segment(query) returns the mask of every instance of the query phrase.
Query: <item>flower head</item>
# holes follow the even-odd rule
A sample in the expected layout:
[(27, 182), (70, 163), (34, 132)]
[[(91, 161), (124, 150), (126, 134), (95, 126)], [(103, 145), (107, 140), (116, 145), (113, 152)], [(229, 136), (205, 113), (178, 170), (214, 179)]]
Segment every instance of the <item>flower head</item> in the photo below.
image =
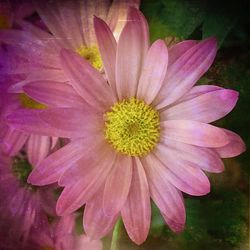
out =
[[(151, 212), (150, 197), (159, 208), (166, 222), (174, 232), (183, 230), (185, 222), (185, 208), (181, 191), (193, 195), (206, 195), (210, 190), (210, 183), (203, 171), (216, 172), (223, 172), (223, 163), (220, 158), (236, 156), (244, 151), (244, 144), (239, 136), (227, 130), (208, 124), (228, 114), (236, 104), (238, 92), (214, 86), (194, 86), (197, 81), (207, 70), (213, 62), (216, 52), (216, 42), (213, 37), (202, 41), (185, 41), (167, 49), (163, 40), (157, 40), (149, 48), (148, 27), (144, 17), (138, 10), (130, 8), (129, 21), (124, 28), (117, 43), (106, 23), (98, 18), (94, 19), (97, 40), (108, 82), (99, 71), (95, 69), (83, 58), (69, 50), (61, 50), (61, 63), (66, 76), (85, 105), (79, 105), (70, 108), (60, 107), (41, 110), (28, 110), (17, 112), (9, 116), (9, 121), (16, 129), (41, 134), (70, 138), (71, 142), (64, 147), (52, 154), (37, 166), (30, 175), (28, 181), (37, 185), (44, 185), (58, 181), (64, 189), (57, 203), (57, 213), (61, 215), (69, 214), (85, 204), (83, 223), (85, 231), (88, 235), (94, 238), (102, 237), (110, 231), (120, 213), (127, 231), (131, 239), (139, 245), (146, 239), (149, 229)], [(62, 84), (58, 97), (66, 93), (66, 85)], [(27, 88), (31, 88), (33, 84), (28, 84)], [(36, 98), (35, 92), (31, 97)]]

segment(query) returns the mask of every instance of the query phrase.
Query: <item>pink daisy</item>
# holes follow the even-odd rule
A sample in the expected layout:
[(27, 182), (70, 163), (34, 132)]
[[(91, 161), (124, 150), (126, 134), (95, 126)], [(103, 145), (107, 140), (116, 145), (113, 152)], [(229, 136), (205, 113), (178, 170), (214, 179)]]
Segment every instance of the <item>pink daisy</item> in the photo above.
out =
[(31, 237), (36, 244), (40, 245), (42, 249), (71, 250), (102, 250), (102, 242), (99, 240), (92, 240), (83, 234), (77, 234), (75, 228), (76, 227), (75, 222), (75, 215), (69, 215), (59, 218), (55, 219), (46, 229), (38, 232), (34, 231)]
[(68, 80), (61, 69), (60, 56), (60, 52), (61, 48), (66, 48), (76, 52), (88, 60), (92, 65), (100, 70), (102, 69), (102, 63), (96, 42), (93, 25), (93, 19), (94, 15), (107, 20), (112, 31), (117, 39), (127, 20), (127, 14), (129, 6), (139, 7), (139, 0), (133, 1), (116, 0), (112, 2), (107, 0), (94, 1), (88, 0), (79, 0), (75, 1), (69, 0), (64, 1), (56, 0), (50, 1), (34, 1), (36, 9), (44, 22), (51, 33), (44, 31), (25, 21), (19, 21), (22, 30), (2, 30), (0, 33), (0, 41), (7, 44), (10, 52), (9, 57), (2, 69), (6, 74), (26, 74), (26, 79), (11, 87), (10, 91), (15, 92), (21, 92), (24, 85), (28, 82), (41, 79), (54, 80), (64, 82)]
[[(25, 244), (29, 239), (30, 233), (34, 230), (41, 230), (49, 226), (47, 215), (54, 216), (55, 214), (55, 199), (54, 199), (51, 187), (46, 187), (38, 188), (27, 183), (27, 178), (32, 169), (30, 165), (27, 161), (24, 153), (21, 153), (15, 157), (11, 158), (3, 153), (1, 151), (0, 156), (0, 194), (1, 192), (0, 201), (1, 227), (0, 234), (1, 242), (11, 241), (9, 243), (17, 241), (20, 244)], [(7, 224), (3, 221), (9, 222)]]
[[(155, 202), (169, 227), (176, 232), (183, 230), (185, 222), (185, 209), (182, 192), (198, 196), (207, 194), (210, 190), (210, 183), (204, 171), (220, 173), (224, 168), (221, 158), (237, 156), (245, 150), (244, 144), (240, 137), (233, 132), (208, 124), (228, 114), (236, 104), (239, 94), (235, 91), (211, 85), (194, 86), (197, 81), (208, 69), (212, 63), (216, 54), (216, 42), (213, 37), (202, 41), (183, 41), (167, 50), (164, 41), (158, 40), (149, 47), (148, 26), (144, 17), (138, 10), (130, 8), (129, 21), (124, 28), (117, 43), (109, 27), (99, 18), (94, 19), (95, 29), (100, 52), (108, 81), (83, 58), (69, 50), (61, 50), (61, 63), (67, 77), (83, 102), (89, 104), (68, 108), (61, 107), (42, 110), (21, 110), (9, 116), (10, 125), (20, 130), (38, 134), (70, 138), (71, 142), (51, 155), (38, 165), (30, 175), (28, 181), (36, 185), (46, 185), (57, 181), (64, 189), (57, 203), (57, 214), (68, 215), (85, 204), (83, 223), (86, 234), (93, 238), (103, 237), (111, 230), (120, 213), (130, 238), (139, 245), (147, 238), (151, 215), (150, 197)], [(35, 92), (35, 83), (26, 85), (25, 89), (35, 100), (39, 94)], [(62, 84), (56, 98), (66, 95), (66, 85)], [(47, 85), (47, 94), (52, 86), (49, 81), (44, 81)], [(44, 94), (44, 103), (46, 103), (46, 94)]]

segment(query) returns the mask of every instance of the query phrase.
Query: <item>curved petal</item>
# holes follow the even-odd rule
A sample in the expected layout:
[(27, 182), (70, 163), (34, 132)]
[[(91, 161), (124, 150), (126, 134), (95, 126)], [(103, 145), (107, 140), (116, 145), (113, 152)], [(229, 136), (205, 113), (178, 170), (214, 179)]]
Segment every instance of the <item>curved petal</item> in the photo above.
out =
[(213, 126), (209, 124), (193, 121), (185, 120), (170, 120), (161, 122), (161, 126), (162, 132), (161, 130), (162, 139), (163, 143), (169, 139), (193, 145), (204, 147), (221, 147), (225, 145), (229, 142), (228, 138), (224, 131), (220, 128)]
[(167, 109), (165, 111), (161, 112), (161, 116), (162, 120), (192, 120), (201, 122), (208, 123), (215, 121), (223, 117), (229, 113), (233, 109), (236, 104), (238, 97), (238, 92), (231, 90), (223, 89), (209, 92), (198, 96), (190, 100), (182, 102)]
[[(185, 159), (180, 158), (176, 158), (168, 148), (161, 144), (158, 144), (156, 148), (154, 153), (161, 163), (161, 164), (157, 165), (160, 171), (160, 169), (165, 166), (165, 171), (169, 178), (168, 178), (171, 183), (175, 186), (182, 191), (191, 195), (204, 195), (210, 192), (210, 185), (209, 181), (207, 177), (201, 169), (191, 162)], [(164, 171), (162, 168), (162, 172)]]
[(96, 39), (93, 24), (93, 19), (94, 15), (104, 20), (106, 19), (108, 12), (108, 8), (110, 4), (110, 0), (99, 0), (95, 1), (91, 0), (85, 0), (83, 1), (79, 1), (80, 5), (81, 25), (81, 26), (83, 30), (84, 38), (87, 46), (92, 46), (96, 44)]
[(181, 192), (174, 187), (166, 176), (168, 172), (164, 169), (158, 160), (154, 155), (150, 155), (142, 160), (143, 165), (147, 175), (149, 186), (151, 196), (153, 200), (159, 208), (162, 214), (167, 215), (170, 219), (176, 223), (184, 225), (186, 219), (185, 212), (185, 208)]
[(169, 48), (169, 65), (172, 65), (178, 59), (186, 52), (198, 43), (198, 41), (192, 40), (186, 40), (184, 41), (183, 41), (174, 45)]
[(165, 221), (173, 232), (178, 233), (183, 231), (185, 226), (185, 222), (183, 223), (184, 222), (179, 223), (175, 221), (170, 218), (169, 217), (169, 216), (162, 213), (161, 214), (163, 217)]
[(103, 199), (103, 207), (104, 213), (108, 216), (112, 216), (118, 213), (119, 212), (126, 201), (129, 191), (131, 182), (132, 174), (132, 158), (118, 154), (115, 162), (111, 172), (108, 177), (105, 184)]
[(122, 32), (123, 29), (128, 20), (128, 15), (129, 7), (134, 7), (138, 9), (139, 9), (140, 1), (141, 0), (125, 0), (127, 1), (119, 0), (114, 0), (111, 5), (109, 11), (107, 19), (107, 22), (109, 26), (113, 32), (115, 38), (118, 40), (121, 32)]
[(74, 138), (84, 137), (97, 130), (97, 128), (101, 123), (97, 121), (99, 116), (95, 114), (87, 107), (85, 106), (81, 108), (54, 108), (41, 110), (25, 109), (20, 109), (14, 112), (10, 115), (7, 118), (9, 125), (19, 130), (31, 133), (42, 135), (47, 135), (59, 137)]
[(61, 51), (61, 59), (62, 67), (64, 70), (66, 75), (70, 80), (70, 82), (75, 90), (79, 93), (87, 103), (97, 109), (102, 111), (106, 110), (111, 107), (114, 102), (115, 102), (115, 98), (110, 87), (106, 82), (102, 75), (94, 68), (83, 58), (75, 53), (71, 51), (65, 49)]
[(29, 176), (28, 182), (40, 186), (50, 184), (56, 182), (63, 174), (67, 169), (74, 165), (74, 163), (78, 161), (84, 154), (88, 154), (96, 148), (96, 143), (100, 143), (100, 139), (91, 137), (88, 138), (75, 140), (76, 141), (71, 142), (65, 146), (53, 153), (40, 163), (32, 172)]
[[(92, 158), (92, 162), (91, 164), (92, 168), (88, 167), (89, 171), (84, 174), (81, 179), (80, 179), (75, 183), (71, 185), (65, 187), (63, 191), (58, 200), (56, 208), (57, 213), (62, 216), (63, 215), (71, 213), (81, 207), (84, 203), (88, 202), (104, 183), (114, 163), (115, 159), (115, 154), (113, 149), (109, 149), (109, 153), (105, 159), (97, 156), (95, 160)], [(81, 163), (84, 164), (84, 161)], [(84, 168), (84, 165), (81, 166)]]
[(118, 217), (118, 213), (117, 215), (109, 216), (105, 215), (102, 208), (103, 198), (103, 191), (104, 187), (103, 186), (91, 200), (87, 202), (84, 210), (83, 221), (84, 231), (85, 231), (87, 235), (93, 239), (99, 239), (107, 235), (112, 229)]
[(24, 145), (28, 138), (28, 134), (20, 131), (18, 131), (12, 128), (8, 128), (6, 133), (3, 138), (3, 149), (5, 153), (11, 156), (15, 156), (21, 149)]
[(151, 218), (151, 210), (149, 190), (147, 179), (145, 172), (141, 163), (138, 159), (134, 160), (133, 168), (131, 185), (127, 200), (123, 207), (121, 211), (123, 221), (126, 229), (130, 238), (137, 244), (142, 244), (146, 240), (149, 230)]
[(246, 149), (245, 143), (244, 142), (241, 138), (240, 136), (233, 132), (225, 129), (222, 130), (225, 132), (229, 139), (229, 143), (222, 147), (217, 148), (213, 149), (223, 158), (228, 158), (237, 156), (244, 152)]
[(199, 85), (192, 87), (186, 94), (179, 99), (172, 105), (177, 105), (175, 104), (179, 103), (193, 99), (203, 94), (205, 94), (214, 91), (219, 90), (223, 90), (223, 88), (215, 85)]
[(32, 98), (39, 102), (47, 105), (53, 107), (78, 107), (83, 105), (86, 104), (82, 98), (75, 92), (71, 85), (59, 82), (53, 81), (35, 81), (37, 82), (33, 82), (26, 84), (23, 88), (24, 92)]
[(27, 156), (30, 163), (34, 166), (35, 166), (41, 162), (48, 154), (50, 149), (51, 144), (51, 140), (50, 137), (46, 136), (34, 135), (30, 135), (30, 136), (27, 142)]
[(114, 92), (115, 94), (116, 92), (115, 79), (115, 70), (116, 54), (117, 44), (115, 39), (111, 31), (105, 22), (99, 18), (95, 17), (94, 18), (94, 23), (95, 31), (99, 49), (102, 59), (105, 71), (107, 75), (108, 81), (112, 88)]
[(121, 34), (118, 42), (116, 62), (116, 87), (119, 99), (127, 98), (131, 97), (135, 97), (137, 89), (139, 79), (148, 48), (149, 40), (148, 33), (148, 29), (147, 22), (144, 17), (140, 11), (134, 8), (130, 8), (128, 20), (129, 20), (125, 26)]
[(152, 102), (162, 86), (167, 71), (168, 61), (168, 53), (167, 48), (163, 40), (158, 40), (153, 43), (148, 52), (146, 57), (144, 66), (143, 67), (141, 76), (139, 82), (137, 92), (137, 98), (142, 99), (149, 104)]
[(216, 53), (216, 41), (214, 38), (210, 38), (203, 41), (192, 47), (171, 65), (168, 69), (164, 84), (159, 93), (154, 103), (159, 109), (171, 104), (177, 100), (187, 92), (208, 69), (211, 65), (215, 57)]
[(35, 1), (35, 6), (38, 13), (49, 29), (57, 39), (60, 44), (64, 47), (75, 49), (79, 47), (84, 43), (83, 36), (83, 32), (81, 28), (80, 12), (80, 8), (79, 1), (71, 1), (69, 0), (65, 1), (61, 1), (55, 0), (53, 1), (47, 1), (45, 2)]
[(170, 153), (174, 158), (184, 160), (191, 163), (196, 167), (201, 168), (201, 169), (209, 172), (218, 173), (222, 172), (224, 169), (224, 165), (218, 153), (216, 152), (217, 148), (214, 151), (213, 149), (195, 146), (188, 144), (183, 143), (168, 139), (168, 140), (164, 141), (164, 146)]

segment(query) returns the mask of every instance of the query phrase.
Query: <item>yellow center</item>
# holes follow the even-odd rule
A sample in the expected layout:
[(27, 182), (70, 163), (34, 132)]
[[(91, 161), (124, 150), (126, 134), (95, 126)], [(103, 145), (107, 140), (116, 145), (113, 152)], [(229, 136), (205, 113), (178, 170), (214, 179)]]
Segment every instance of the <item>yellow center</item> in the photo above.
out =
[(6, 16), (2, 15), (0, 15), (0, 29), (3, 29), (10, 28), (10, 25)]
[(21, 104), (24, 108), (35, 109), (46, 109), (47, 107), (47, 106), (36, 101), (25, 94), (20, 92), (19, 97)]
[(82, 46), (76, 50), (76, 52), (86, 59), (87, 60), (88, 60), (91, 65), (98, 70), (101, 70), (102, 66), (103, 66), (100, 54), (98, 48), (95, 46), (88, 47), (84, 46)]
[(134, 98), (130, 98), (117, 103), (111, 107), (111, 111), (105, 112), (105, 137), (113, 146), (118, 152), (128, 155), (133, 156), (141, 156), (145, 155), (151, 151), (155, 146), (159, 139), (160, 134), (159, 117), (159, 113), (155, 109), (148, 105), (144, 101)]

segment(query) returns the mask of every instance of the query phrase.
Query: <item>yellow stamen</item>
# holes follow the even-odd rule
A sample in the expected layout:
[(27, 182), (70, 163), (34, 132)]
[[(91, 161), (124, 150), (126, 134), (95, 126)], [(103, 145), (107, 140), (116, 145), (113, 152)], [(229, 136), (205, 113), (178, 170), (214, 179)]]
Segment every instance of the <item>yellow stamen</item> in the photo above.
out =
[(10, 23), (9, 25), (8, 18), (6, 16), (2, 15), (0, 15), (0, 29), (3, 29), (10, 28)]
[(47, 107), (47, 106), (36, 101), (25, 94), (24, 93), (20, 93), (22, 94), (19, 94), (19, 97), (21, 104), (24, 108), (35, 109), (46, 109)]
[(88, 47), (84, 46), (82, 46), (76, 50), (76, 52), (86, 59), (87, 60), (88, 60), (91, 65), (95, 68), (99, 70), (101, 70), (102, 66), (103, 66), (100, 54), (98, 48), (95, 46)]
[(107, 141), (111, 143), (116, 150), (121, 153), (132, 156), (141, 156), (145, 155), (151, 151), (155, 146), (159, 139), (160, 134), (159, 117), (159, 113), (155, 109), (148, 105), (144, 101), (134, 98), (130, 98), (117, 103), (111, 107), (111, 111), (105, 112), (105, 137)]

